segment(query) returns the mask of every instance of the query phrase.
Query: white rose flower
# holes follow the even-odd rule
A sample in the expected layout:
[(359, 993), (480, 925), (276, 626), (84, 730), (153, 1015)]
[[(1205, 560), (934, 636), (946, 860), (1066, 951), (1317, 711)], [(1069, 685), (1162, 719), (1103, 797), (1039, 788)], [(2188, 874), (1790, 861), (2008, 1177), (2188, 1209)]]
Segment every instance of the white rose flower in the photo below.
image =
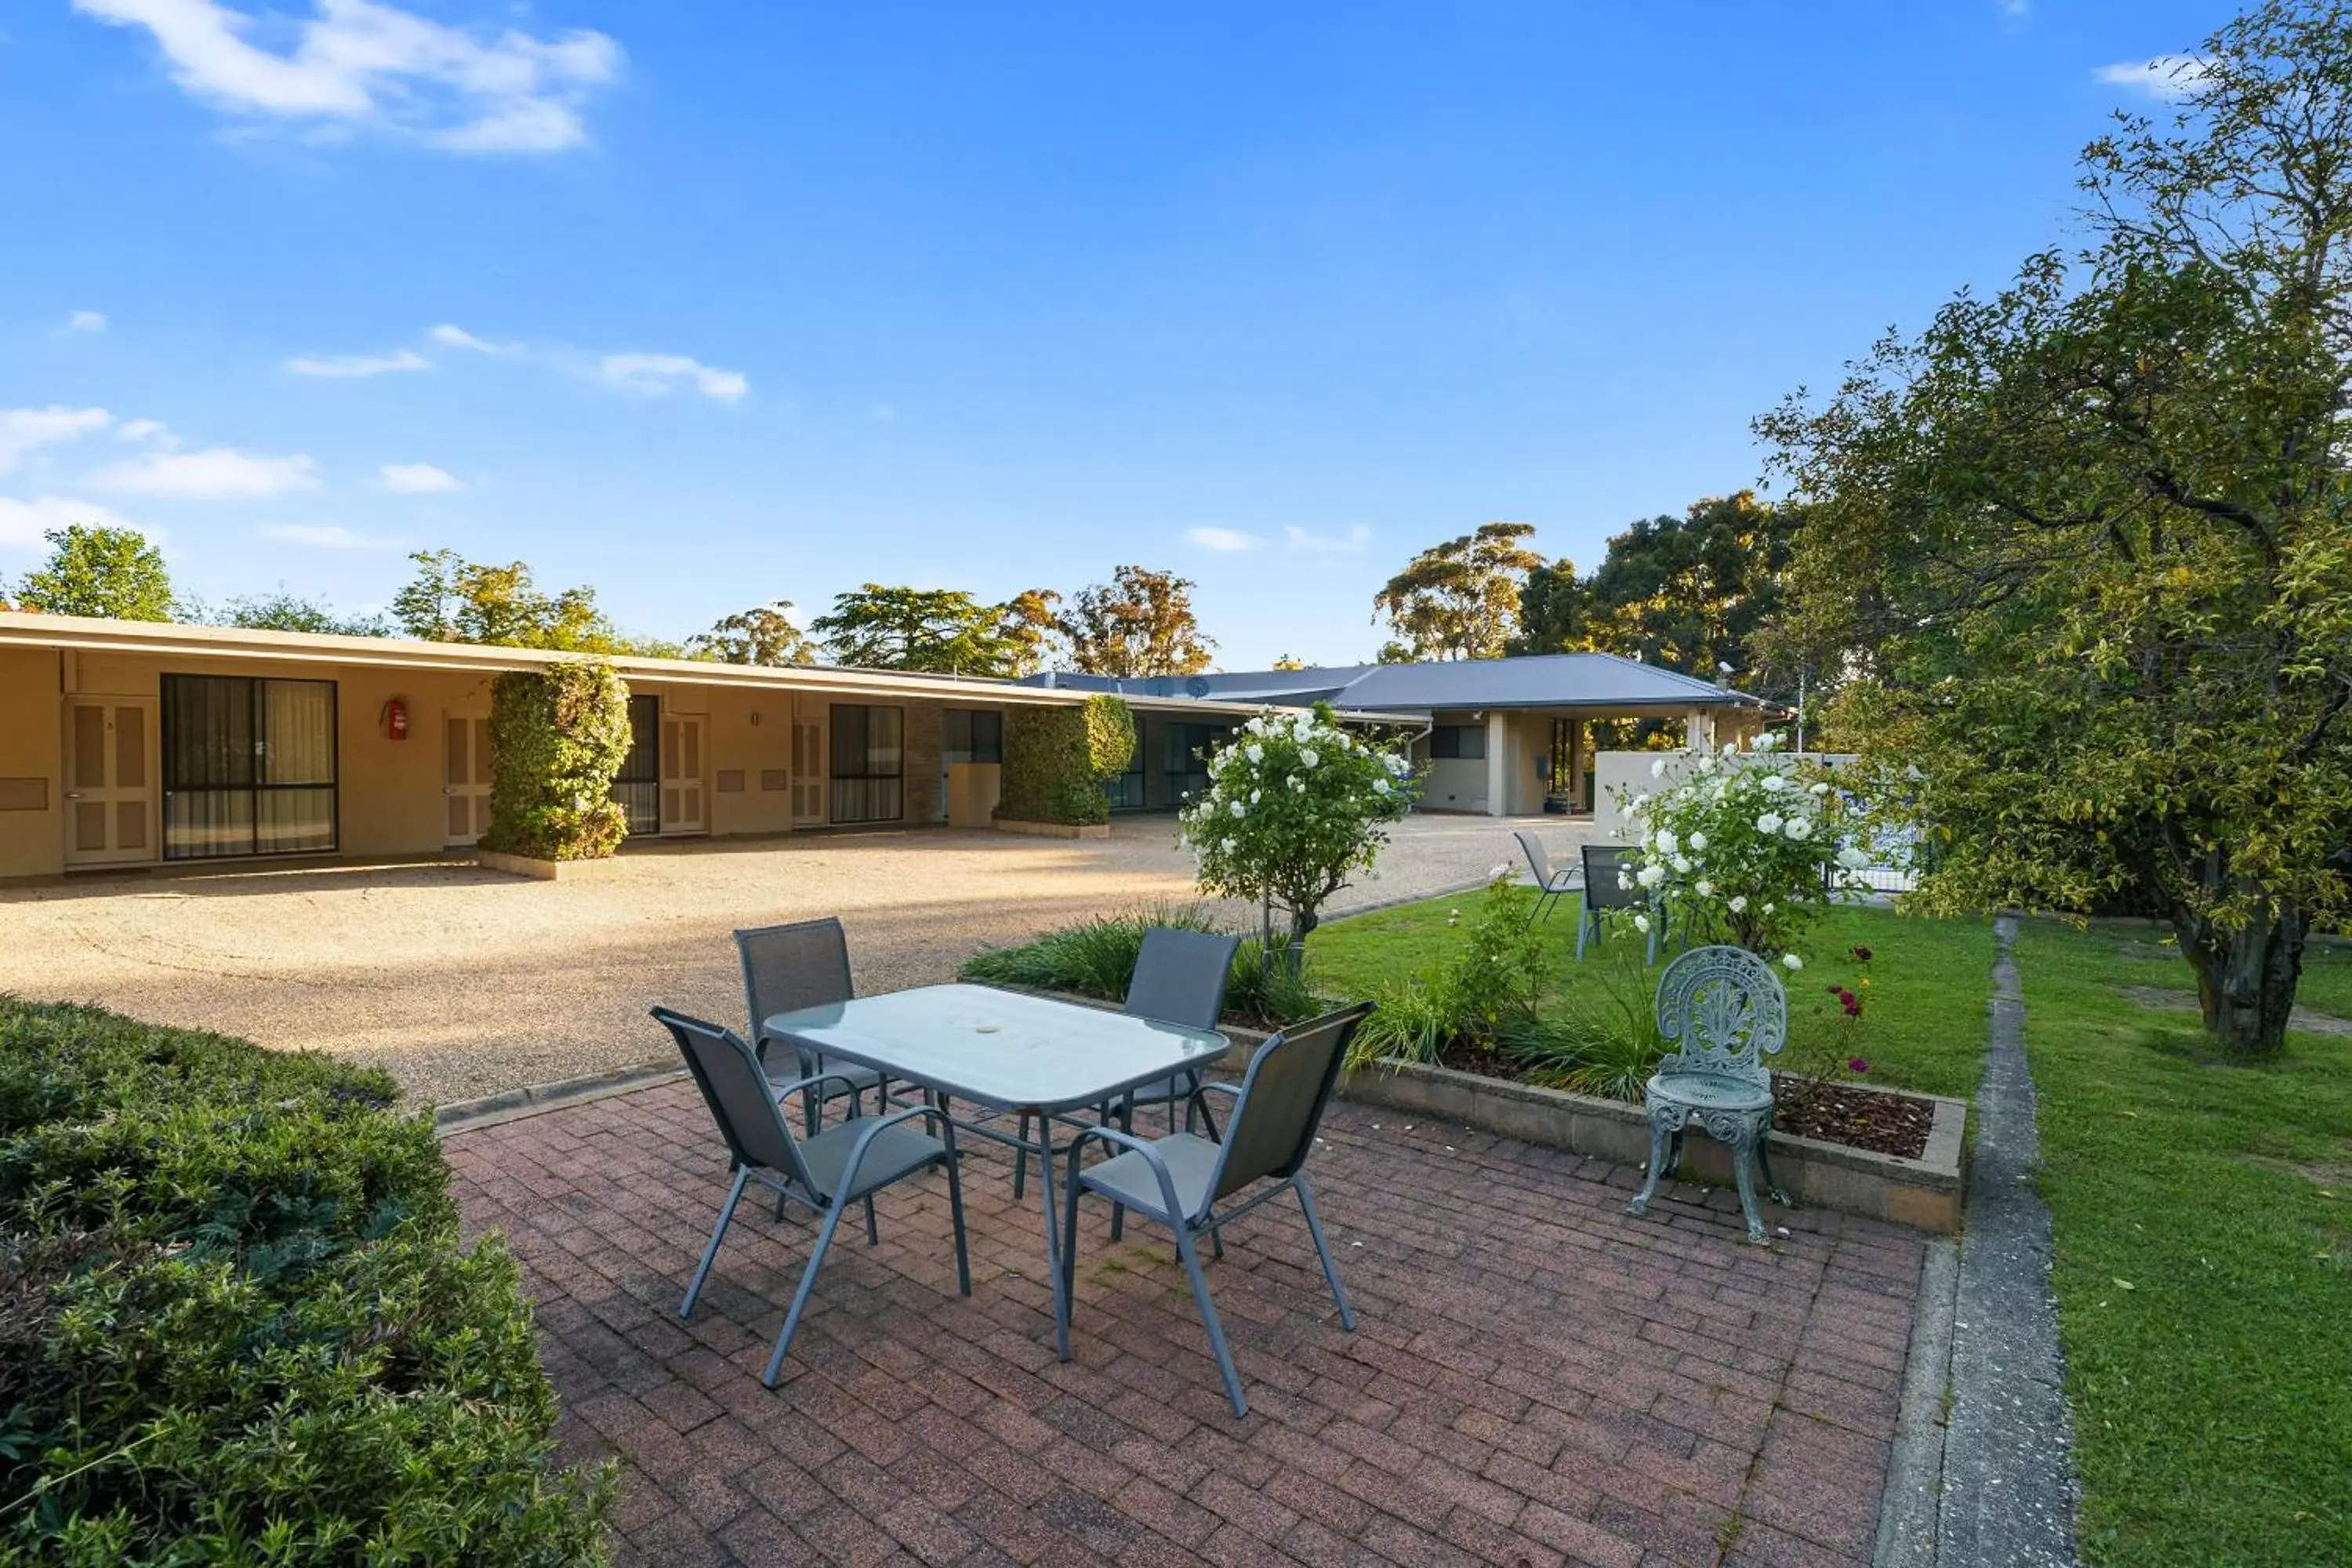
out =
[(1289, 786), (1294, 793), (1304, 794), (1306, 787), (1303, 778), (1294, 775), (1289, 782)]
[(1715, 891), (1714, 884), (1709, 879), (1702, 879), (1696, 885), (1696, 890), (1700, 897), (1704, 898), (1712, 897)]
[(1775, 912), (1776, 905), (1772, 902), (1768, 901), (1762, 907), (1761, 912), (1768, 916)]
[(1250, 793), (1248, 799), (1249, 804), (1253, 805), (1259, 803), (1262, 791), (1254, 788)]
[(1663, 868), (1654, 864), (1643, 866), (1635, 879), (1643, 889), (1654, 889), (1664, 879), (1665, 872)]
[(1632, 890), (1635, 885), (1632, 873), (1621, 868), (1617, 875), (1617, 884), (1622, 890)]
[(1723, 752), (1727, 755), (1737, 755), (1740, 749), (1738, 740), (1735, 737), (1727, 742), (1722, 748)]
[(1318, 765), (1320, 758), (1318, 752), (1310, 748), (1301, 751), (1300, 761), (1307, 769), (1312, 769)]
[(1810, 822), (1802, 816), (1791, 816), (1786, 821), (1783, 831), (1790, 841), (1802, 841), (1810, 837), (1811, 829)]
[(1706, 850), (1708, 844), (1707, 837), (1704, 831), (1694, 831), (1689, 837), (1689, 847), (1695, 852)]
[(1786, 778), (1780, 774), (1768, 773), (1761, 775), (1759, 779), (1760, 786), (1769, 793), (1777, 793), (1785, 788), (1788, 782)]
[(1245, 753), (1252, 763), (1263, 763), (1265, 753), (1263, 745), (1254, 742), (1245, 747)]
[(1849, 870), (1860, 870), (1870, 865), (1870, 857), (1854, 846), (1849, 845), (1840, 847), (1836, 857), (1839, 864)]
[(1778, 813), (1767, 812), (1758, 816), (1757, 826), (1759, 832), (1766, 835), (1777, 833), (1780, 828), (1783, 820)]
[(1390, 794), (1391, 790), (1391, 781), (1385, 776), (1376, 776), (1372, 782), (1372, 786), (1376, 794), (1384, 796)]
[(1232, 816), (1236, 819), (1246, 817), (1247, 808), (1241, 801), (1234, 801), (1230, 805), (1229, 810)]
[(1675, 871), (1679, 875), (1686, 875), (1690, 873), (1693, 864), (1686, 857), (1675, 856), (1672, 862)]
[(1783, 966), (1791, 972), (1801, 971), (1804, 965), (1799, 955), (1790, 952), (1784, 955), (1781, 961)]
[(1734, 895), (1727, 902), (1727, 906), (1732, 913), (1737, 914), (1744, 912), (1748, 903), (1748, 898), (1744, 895)]
[(1670, 856), (1678, 852), (1680, 846), (1677, 836), (1670, 829), (1659, 828), (1656, 835), (1656, 846), (1659, 851)]
[(1637, 931), (1645, 934), (1651, 930), (1651, 921), (1645, 913), (1637, 913), (1633, 918), (1633, 925)]
[(1654, 778), (1662, 778), (1664, 772), (1664, 758), (1659, 758), (1652, 763), (1650, 769), (1650, 775)]
[(1816, 781), (1809, 786), (1810, 793), (1817, 797), (1826, 796), (1831, 786), (1824, 781)]

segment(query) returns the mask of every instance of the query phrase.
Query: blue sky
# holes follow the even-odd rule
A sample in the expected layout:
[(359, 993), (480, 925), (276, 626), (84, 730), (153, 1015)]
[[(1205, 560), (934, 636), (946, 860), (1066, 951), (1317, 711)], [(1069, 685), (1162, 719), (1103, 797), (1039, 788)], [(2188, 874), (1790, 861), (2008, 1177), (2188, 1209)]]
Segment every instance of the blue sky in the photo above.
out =
[(2070, 232), (2073, 155), (2112, 110), (2155, 100), (2102, 69), (2192, 46), (2228, 10), (2167, 0), (2005, 0), (1214, 4), (1183, 6), (403, 0), (16, 0), (0, 21), (0, 575), (34, 563), (42, 525), (111, 517), (158, 534), (182, 586), (215, 600), (283, 584), (353, 609), (384, 604), (419, 547), (531, 563), (546, 587), (587, 582), (627, 630), (680, 637), (746, 605), (782, 596), (807, 616), (860, 581), (1067, 593), (1131, 561), (1187, 574), (1225, 668), (1370, 656), (1370, 595), (1415, 549), (1497, 518), (1536, 523), (1538, 548), (1590, 567), (1625, 523), (1757, 480), (1748, 417), (1966, 285), (1997, 285), (2025, 253)]

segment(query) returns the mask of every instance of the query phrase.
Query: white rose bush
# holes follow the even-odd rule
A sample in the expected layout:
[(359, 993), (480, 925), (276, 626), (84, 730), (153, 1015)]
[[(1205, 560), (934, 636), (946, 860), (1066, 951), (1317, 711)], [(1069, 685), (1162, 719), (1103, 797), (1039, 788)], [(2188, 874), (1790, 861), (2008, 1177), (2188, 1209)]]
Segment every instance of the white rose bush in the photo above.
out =
[(1648, 892), (1698, 940), (1724, 940), (1798, 971), (1802, 960), (1790, 949), (1800, 930), (1822, 907), (1829, 890), (1867, 890), (1856, 874), (1869, 858), (1842, 842), (1841, 797), (1822, 780), (1804, 778), (1795, 760), (1781, 753), (1777, 736), (1759, 735), (1743, 760), (1735, 742), (1719, 754), (1702, 755), (1684, 782), (1620, 798), (1631, 835), (1637, 835), (1625, 880)]
[(1289, 942), (1295, 952), (1318, 922), (1319, 906), (1358, 872), (1370, 870), (1387, 837), (1386, 826), (1405, 815), (1414, 793), (1412, 763), (1400, 749), (1359, 738), (1339, 725), (1326, 708), (1312, 712), (1262, 712), (1244, 724), (1235, 740), (1208, 759), (1209, 785), (1180, 810), (1182, 840), (1199, 858), (1198, 883), (1209, 894), (1248, 899), (1280, 908), (1289, 919)]

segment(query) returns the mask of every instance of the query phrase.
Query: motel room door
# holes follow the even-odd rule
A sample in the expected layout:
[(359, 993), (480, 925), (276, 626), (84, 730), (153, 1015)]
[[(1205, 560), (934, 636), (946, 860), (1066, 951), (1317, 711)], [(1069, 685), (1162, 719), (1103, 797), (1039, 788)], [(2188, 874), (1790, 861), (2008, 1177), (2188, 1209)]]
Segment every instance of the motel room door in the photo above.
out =
[(63, 714), (66, 732), (64, 790), (67, 865), (70, 867), (155, 860), (153, 744), (156, 704), (150, 698), (68, 698)]
[(705, 720), (702, 715), (667, 713), (662, 717), (662, 738), (659, 749), (660, 784), (660, 831), (665, 834), (690, 834), (707, 831), (708, 824), (703, 766)]
[(491, 778), (489, 720), (487, 714), (449, 711), (445, 716), (445, 795), (446, 802), (446, 846), (453, 847), (471, 846), (480, 838), (489, 825)]
[(825, 720), (824, 714), (796, 714), (792, 722), (791, 767), (790, 778), (793, 824), (795, 827), (824, 826), (827, 820), (827, 772), (825, 755)]

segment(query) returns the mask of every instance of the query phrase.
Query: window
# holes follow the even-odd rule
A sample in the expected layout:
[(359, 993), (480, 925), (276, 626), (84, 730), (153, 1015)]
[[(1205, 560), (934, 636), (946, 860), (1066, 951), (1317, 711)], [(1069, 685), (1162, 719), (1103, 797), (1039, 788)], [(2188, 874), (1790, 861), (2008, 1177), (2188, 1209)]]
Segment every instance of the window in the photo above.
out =
[(1113, 810), (1141, 810), (1147, 805), (1147, 796), (1144, 758), (1144, 723), (1139, 718), (1137, 723), (1135, 744), (1124, 770), (1106, 780), (1105, 787), (1109, 807)]
[(1168, 779), (1170, 801), (1181, 805), (1187, 796), (1205, 792), (1208, 783), (1208, 758), (1217, 738), (1227, 731), (1226, 726), (1194, 722), (1171, 722), (1165, 729), (1164, 769)]
[(337, 847), (337, 692), (333, 681), (165, 675), (161, 685), (165, 859), (185, 859), (333, 851)]
[(835, 703), (830, 709), (832, 822), (848, 824), (901, 820), (903, 814), (903, 711), (900, 708)]
[(1483, 725), (1441, 725), (1433, 727), (1431, 739), (1431, 756), (1436, 760), (1483, 760), (1486, 755), (1486, 731)]
[(660, 831), (659, 698), (653, 695), (633, 695), (628, 699), (632, 742), (611, 787), (609, 797), (624, 807), (630, 834), (656, 835)]
[(943, 760), (947, 763), (1002, 763), (1003, 715), (999, 712), (950, 709), (944, 711)]

